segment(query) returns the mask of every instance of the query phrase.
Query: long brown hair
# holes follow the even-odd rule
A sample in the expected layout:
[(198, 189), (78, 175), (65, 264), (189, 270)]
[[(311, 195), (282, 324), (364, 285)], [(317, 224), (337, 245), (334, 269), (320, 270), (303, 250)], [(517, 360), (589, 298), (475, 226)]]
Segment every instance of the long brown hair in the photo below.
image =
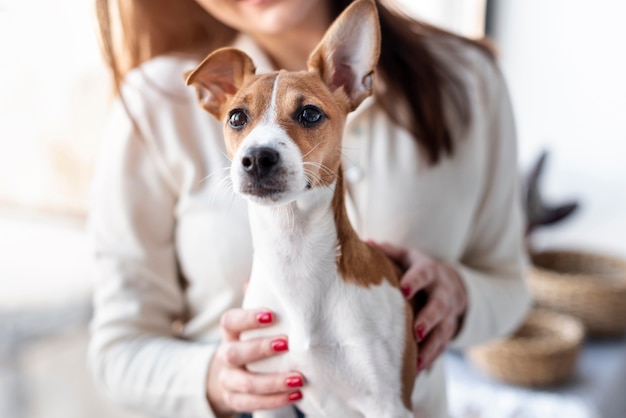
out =
[[(386, 87), (385, 94), (377, 94), (377, 100), (391, 119), (409, 131), (426, 152), (431, 162), (436, 164), (444, 156), (451, 156), (454, 151), (454, 141), (445, 115), (444, 102), (449, 100), (459, 121), (466, 127), (470, 122), (469, 100), (466, 88), (458, 74), (439, 60), (427, 46), (427, 39), (454, 39), (483, 51), (489, 57), (494, 56), (487, 42), (469, 40), (411, 18), (376, 1), (379, 10), (382, 38), (381, 53), (378, 69), (379, 77)], [(167, 53), (202, 49), (207, 53), (216, 48), (230, 44), (234, 39), (236, 32), (215, 19), (193, 0), (95, 0), (100, 32), (101, 47), (118, 93), (123, 79), (127, 72), (154, 57)], [(331, 0), (332, 19), (336, 18), (353, 0)], [(443, 42), (442, 47), (448, 46), (451, 53), (456, 53), (450, 43)]]

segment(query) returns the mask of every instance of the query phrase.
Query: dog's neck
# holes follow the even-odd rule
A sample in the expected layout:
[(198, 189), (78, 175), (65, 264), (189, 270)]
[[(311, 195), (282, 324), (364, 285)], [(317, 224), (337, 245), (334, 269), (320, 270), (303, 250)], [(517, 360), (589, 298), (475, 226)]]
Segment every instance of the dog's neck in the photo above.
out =
[(291, 244), (285, 250), (292, 254), (295, 246), (299, 246), (310, 238), (315, 239), (315, 231), (335, 229), (332, 206), (335, 184), (328, 187), (319, 188), (309, 191), (295, 201), (279, 206), (268, 206), (249, 203), (249, 210), (255, 247), (260, 251), (273, 248), (283, 242)]
[[(348, 219), (344, 204), (344, 196), (343, 177), (339, 174), (336, 181), (327, 187), (317, 187), (304, 193), (299, 199), (281, 206), (265, 206), (249, 203), (250, 222), (255, 254), (255, 268), (261, 267), (272, 271), (264, 271), (260, 277), (272, 277), (272, 280), (301, 280), (314, 277), (317, 281), (335, 279), (338, 265), (343, 253), (349, 250), (349, 246), (360, 242)], [(297, 273), (299, 278), (291, 277)], [(266, 260), (274, 260), (271, 264)]]

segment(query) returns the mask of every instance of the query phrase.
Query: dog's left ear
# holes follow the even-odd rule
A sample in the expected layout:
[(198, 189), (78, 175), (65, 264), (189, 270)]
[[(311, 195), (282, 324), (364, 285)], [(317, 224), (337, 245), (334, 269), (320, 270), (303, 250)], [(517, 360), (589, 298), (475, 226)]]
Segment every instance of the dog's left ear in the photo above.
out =
[(224, 108), (228, 95), (234, 95), (241, 87), (246, 77), (255, 74), (255, 67), (250, 57), (240, 50), (233, 48), (221, 48), (212, 53), (200, 64), (193, 70), (183, 74), (187, 84), (196, 87), (198, 100), (202, 107), (218, 119), (222, 119)]
[(342, 87), (347, 95), (350, 102), (351, 110), (356, 109), (360, 103), (372, 93), (373, 76), (380, 52), (380, 29), (377, 10), (373, 0), (356, 0), (338, 17), (328, 30), (320, 43), (310, 56), (308, 63), (309, 70), (318, 72), (322, 78), (332, 91)]

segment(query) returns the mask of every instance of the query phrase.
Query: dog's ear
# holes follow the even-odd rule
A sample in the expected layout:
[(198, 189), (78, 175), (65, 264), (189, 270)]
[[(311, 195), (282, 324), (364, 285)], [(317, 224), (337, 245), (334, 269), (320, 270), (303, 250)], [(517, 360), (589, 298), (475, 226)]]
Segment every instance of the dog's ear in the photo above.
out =
[(241, 87), (246, 77), (255, 73), (255, 67), (250, 57), (240, 50), (233, 48), (223, 48), (213, 52), (200, 64), (193, 70), (183, 74), (187, 85), (192, 85), (196, 88), (198, 100), (201, 106), (218, 119), (222, 118), (227, 95), (234, 95)]
[(356, 0), (336, 19), (309, 58), (308, 65), (310, 71), (317, 71), (332, 91), (342, 87), (347, 95), (350, 102), (351, 110), (356, 109), (361, 102), (372, 93), (373, 77), (380, 53), (380, 29), (377, 10), (373, 0)]

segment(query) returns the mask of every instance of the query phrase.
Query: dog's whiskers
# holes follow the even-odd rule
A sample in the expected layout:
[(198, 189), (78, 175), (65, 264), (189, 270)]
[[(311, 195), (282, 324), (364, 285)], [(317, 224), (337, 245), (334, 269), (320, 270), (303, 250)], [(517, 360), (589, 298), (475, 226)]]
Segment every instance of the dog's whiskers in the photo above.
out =
[(312, 187), (312, 186), (322, 184), (322, 180), (320, 176), (312, 171), (313, 170), (307, 169), (305, 167), (304, 172), (306, 177), (307, 177), (309, 185)]
[(228, 195), (229, 200), (231, 205), (234, 197), (232, 179), (230, 175), (230, 167), (223, 167), (223, 168), (215, 171), (200, 180), (199, 183), (210, 181), (210, 184), (207, 197), (208, 201), (212, 201), (216, 200), (220, 197), (224, 197)]
[(301, 157), (304, 158), (310, 154), (317, 148), (325, 142), (327, 141), (321, 141), (312, 148), (305, 154)]
[(228, 160), (226, 161), (232, 162), (232, 160), (226, 152), (222, 151), (221, 154)]
[[(336, 176), (334, 172), (329, 168), (322, 163), (314, 162), (303, 162), (305, 173), (310, 179), (315, 181), (315, 184), (323, 184), (322, 174), (328, 176), (332, 178)], [(307, 166), (318, 169), (321, 174), (315, 173), (309, 168)]]
[(230, 169), (230, 167), (223, 167), (222, 169), (216, 170), (212, 172), (208, 175), (200, 179), (199, 182), (200, 183), (204, 182), (208, 180), (212, 177), (216, 175), (221, 174), (225, 171), (231, 170)]

